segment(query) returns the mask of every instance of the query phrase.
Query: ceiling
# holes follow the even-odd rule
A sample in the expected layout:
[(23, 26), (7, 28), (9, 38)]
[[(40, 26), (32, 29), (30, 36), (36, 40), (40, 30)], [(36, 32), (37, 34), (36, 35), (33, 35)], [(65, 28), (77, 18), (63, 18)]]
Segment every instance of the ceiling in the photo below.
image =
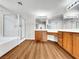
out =
[[(43, 12), (47, 14), (47, 16), (53, 16), (61, 14), (65, 12), (66, 10), (67, 5), (73, 1), (76, 1), (74, 0), (0, 0), (0, 4), (7, 8), (8, 9), (16, 13), (24, 14), (35, 15), (33, 16), (37, 15), (38, 11), (39, 13), (43, 13)], [(22, 1), (23, 5), (22, 6), (17, 3), (18, 1)]]

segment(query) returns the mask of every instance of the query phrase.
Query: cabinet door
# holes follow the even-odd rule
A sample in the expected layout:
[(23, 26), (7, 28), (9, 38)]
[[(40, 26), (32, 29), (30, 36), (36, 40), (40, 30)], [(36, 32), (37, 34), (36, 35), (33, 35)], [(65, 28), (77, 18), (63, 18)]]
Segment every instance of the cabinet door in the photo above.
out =
[(74, 35), (73, 33), (73, 55), (78, 59), (79, 59), (79, 34), (75, 33)]
[(40, 31), (35, 31), (35, 40), (37, 41), (41, 41), (42, 37), (42, 32)]
[(63, 33), (62, 32), (58, 32), (58, 43), (62, 48), (63, 44), (63, 34), (62, 36)]
[(72, 37), (72, 33), (67, 32), (63, 32), (63, 48), (71, 54), (72, 54), (72, 42), (73, 44)]
[(47, 41), (47, 31), (43, 31), (42, 34), (42, 41)]

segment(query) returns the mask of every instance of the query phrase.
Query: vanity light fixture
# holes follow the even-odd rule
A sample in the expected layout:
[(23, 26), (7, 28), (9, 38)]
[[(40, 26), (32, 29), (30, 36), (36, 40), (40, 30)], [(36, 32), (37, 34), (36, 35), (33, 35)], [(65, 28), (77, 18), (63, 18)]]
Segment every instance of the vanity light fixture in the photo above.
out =
[(76, 1), (70, 5), (67, 9), (70, 9), (76, 5), (79, 4), (79, 1)]

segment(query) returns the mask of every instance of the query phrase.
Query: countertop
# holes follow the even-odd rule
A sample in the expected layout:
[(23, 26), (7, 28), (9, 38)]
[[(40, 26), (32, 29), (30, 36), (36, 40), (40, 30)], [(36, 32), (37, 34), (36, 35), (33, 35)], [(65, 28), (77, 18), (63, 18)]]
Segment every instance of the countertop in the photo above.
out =
[(64, 32), (75, 32), (79, 33), (79, 29), (35, 29), (35, 31), (42, 31), (53, 32), (63, 31)]

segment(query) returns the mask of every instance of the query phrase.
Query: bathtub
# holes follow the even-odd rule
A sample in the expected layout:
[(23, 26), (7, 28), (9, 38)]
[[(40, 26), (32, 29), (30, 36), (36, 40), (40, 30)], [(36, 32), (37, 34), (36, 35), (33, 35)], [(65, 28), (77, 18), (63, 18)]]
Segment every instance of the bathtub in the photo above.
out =
[(15, 37), (0, 37), (0, 57), (4, 55), (5, 54), (18, 45), (22, 42), (19, 38)]

